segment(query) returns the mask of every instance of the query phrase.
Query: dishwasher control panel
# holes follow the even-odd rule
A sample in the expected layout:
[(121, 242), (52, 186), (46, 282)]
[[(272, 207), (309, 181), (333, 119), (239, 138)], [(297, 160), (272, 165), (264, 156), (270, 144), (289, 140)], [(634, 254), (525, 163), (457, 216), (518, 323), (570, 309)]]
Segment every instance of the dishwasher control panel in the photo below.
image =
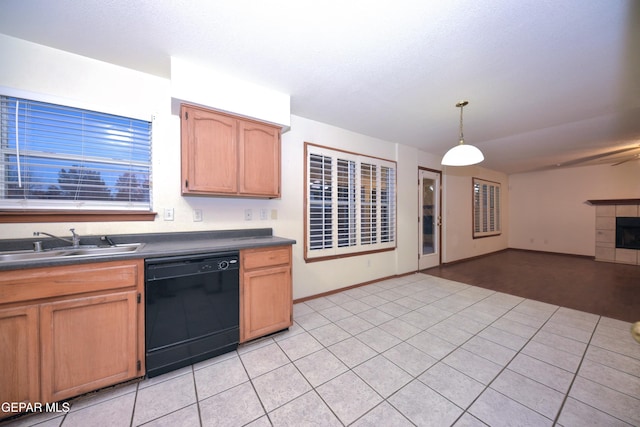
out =
[(161, 280), (167, 278), (229, 270), (235, 270), (239, 269), (239, 256), (238, 252), (232, 252), (230, 253), (212, 253), (149, 259), (145, 260), (146, 268), (146, 281)]

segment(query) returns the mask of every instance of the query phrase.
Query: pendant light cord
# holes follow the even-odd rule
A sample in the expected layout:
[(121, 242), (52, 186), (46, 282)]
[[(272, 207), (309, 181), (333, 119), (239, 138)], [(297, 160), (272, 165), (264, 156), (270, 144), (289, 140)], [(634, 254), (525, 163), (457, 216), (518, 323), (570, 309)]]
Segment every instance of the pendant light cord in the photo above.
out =
[(460, 107), (460, 142), (461, 144), (464, 143), (463, 130), (463, 112), (464, 104), (461, 104)]
[(464, 106), (468, 105), (469, 102), (465, 100), (457, 102), (455, 106), (460, 108), (460, 139), (459, 143), (464, 145), (463, 126), (463, 110)]

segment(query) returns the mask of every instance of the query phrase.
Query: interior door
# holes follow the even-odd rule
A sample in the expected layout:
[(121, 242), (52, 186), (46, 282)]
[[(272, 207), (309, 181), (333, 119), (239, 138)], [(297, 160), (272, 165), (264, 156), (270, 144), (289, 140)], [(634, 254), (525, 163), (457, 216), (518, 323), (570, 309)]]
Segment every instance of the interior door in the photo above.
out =
[(419, 270), (439, 266), (441, 257), (440, 252), (441, 212), (441, 207), (440, 200), (441, 172), (423, 169), (419, 169), (419, 219), (418, 223), (419, 227)]

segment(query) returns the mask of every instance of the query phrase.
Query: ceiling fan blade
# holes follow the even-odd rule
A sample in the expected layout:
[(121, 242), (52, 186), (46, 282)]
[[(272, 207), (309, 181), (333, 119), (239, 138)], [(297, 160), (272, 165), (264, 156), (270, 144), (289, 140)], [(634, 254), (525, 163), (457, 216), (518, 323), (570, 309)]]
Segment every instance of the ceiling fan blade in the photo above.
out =
[(610, 166), (615, 166), (631, 161), (636, 160), (640, 160), (640, 154), (636, 154), (626, 159), (616, 163), (615, 163)]
[(606, 152), (573, 160), (559, 164), (558, 166), (569, 166), (578, 164), (602, 158), (611, 156), (617, 154), (623, 153), (634, 150), (640, 149), (640, 144), (639, 146), (629, 147), (615, 150)]

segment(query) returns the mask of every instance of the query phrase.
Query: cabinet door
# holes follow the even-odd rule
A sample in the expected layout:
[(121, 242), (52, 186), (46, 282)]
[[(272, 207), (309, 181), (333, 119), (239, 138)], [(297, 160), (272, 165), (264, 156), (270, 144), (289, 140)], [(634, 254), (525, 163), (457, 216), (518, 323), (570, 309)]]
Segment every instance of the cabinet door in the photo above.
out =
[(291, 271), (290, 266), (282, 266), (243, 272), (241, 289), (241, 334), (240, 341), (242, 342), (274, 332), (287, 328), (292, 325), (292, 304)]
[[(0, 310), (0, 366), (0, 402), (40, 402), (39, 386), (39, 359), (38, 322), (38, 306), (33, 305), (29, 306)], [(0, 418), (10, 414), (1, 409)]]
[(137, 347), (137, 291), (128, 291), (42, 304), (40, 311), (40, 327), (42, 352), (41, 369), (42, 397), (44, 401), (56, 401), (120, 382), (136, 377), (138, 356)]
[(182, 194), (191, 194), (223, 193), (236, 194), (238, 190), (237, 179), (238, 162), (237, 153), (237, 121), (230, 117), (190, 106), (182, 106), (181, 111), (182, 175)]
[(280, 197), (280, 132), (279, 128), (246, 121), (239, 121), (239, 152), (240, 194), (271, 197)]

